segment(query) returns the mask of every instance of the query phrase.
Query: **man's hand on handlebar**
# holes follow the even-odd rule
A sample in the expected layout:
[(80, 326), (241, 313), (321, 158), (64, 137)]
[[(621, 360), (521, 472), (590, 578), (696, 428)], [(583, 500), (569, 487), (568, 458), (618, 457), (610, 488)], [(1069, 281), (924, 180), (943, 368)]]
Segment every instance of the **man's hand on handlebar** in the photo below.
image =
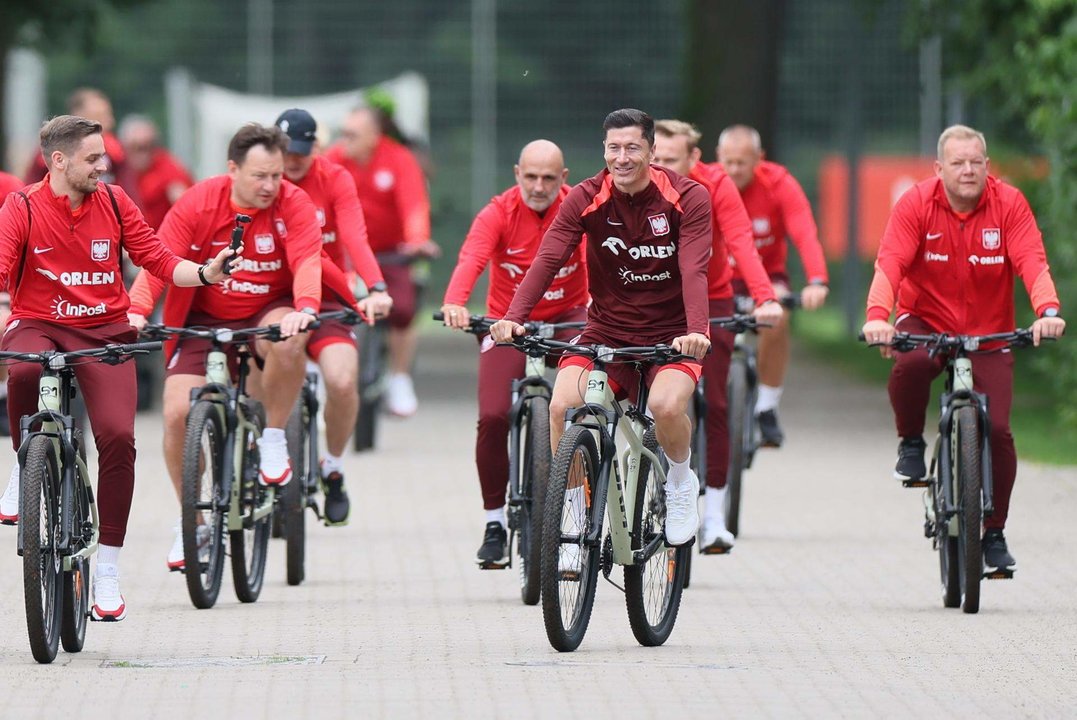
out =
[(144, 329), (148, 321), (146, 317), (138, 313), (129, 311), (127, 314), (129, 324), (136, 330), (140, 332)]
[(446, 326), (460, 330), (467, 330), (470, 326), (470, 314), (465, 306), (447, 303), (442, 306), (441, 311), (443, 315), (443, 321)]
[(374, 325), (377, 320), (388, 316), (392, 308), (393, 301), (389, 294), (383, 291), (375, 291), (357, 302), (358, 307), (366, 317), (366, 321), (368, 325)]
[(865, 342), (872, 345), (879, 345), (881, 355), (885, 358), (892, 358), (894, 355), (894, 349), (889, 345), (893, 342), (896, 331), (893, 325), (884, 320), (869, 320), (863, 325), (862, 332)]
[(801, 306), (807, 310), (815, 310), (823, 306), (829, 291), (827, 285), (817, 284), (808, 284), (801, 291)]
[(291, 311), (282, 318), (279, 323), (280, 329), (280, 333), (282, 337), (291, 337), (306, 329), (315, 318), (315, 316), (311, 314), (299, 311)]
[(759, 324), (767, 326), (774, 326), (781, 322), (784, 312), (780, 302), (774, 301), (769, 301), (757, 305), (752, 312), (753, 316)]
[(1060, 317), (1056, 316), (1054, 317), (1042, 317), (1038, 319), (1032, 324), (1031, 328), (1033, 339), (1033, 346), (1038, 347), (1042, 338), (1052, 338), (1056, 339), (1062, 336), (1065, 330), (1066, 322)]
[(671, 345), (677, 352), (694, 357), (699, 361), (707, 354), (711, 344), (710, 340), (704, 335), (697, 333), (690, 333), (684, 336), (679, 336), (672, 341)]
[(402, 244), (398, 247), (398, 251), (403, 255), (410, 256), (423, 257), (433, 259), (439, 257), (441, 253), (440, 246), (432, 240), (427, 240), (421, 243), (408, 243)]
[(496, 343), (511, 343), (514, 337), (526, 334), (526, 328), (522, 325), (502, 318), (490, 327), (490, 335)]

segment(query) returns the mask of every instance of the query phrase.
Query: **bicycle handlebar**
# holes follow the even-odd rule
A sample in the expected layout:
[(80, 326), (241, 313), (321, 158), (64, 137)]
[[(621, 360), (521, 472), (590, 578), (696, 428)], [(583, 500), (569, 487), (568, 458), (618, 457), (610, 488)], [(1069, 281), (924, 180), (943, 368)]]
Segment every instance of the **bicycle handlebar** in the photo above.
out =
[[(978, 352), (982, 344), (1000, 342), (1011, 348), (1025, 348), (1033, 345), (1032, 330), (1024, 328), (1018, 328), (1012, 331), (985, 335), (956, 335), (947, 333), (915, 334), (900, 332), (895, 333), (893, 340), (888, 343), (868, 343), (869, 347), (888, 346), (899, 352), (908, 352), (920, 347), (927, 347), (933, 357), (941, 352), (959, 349), (965, 352)], [(865, 335), (861, 331), (858, 335), (858, 341), (865, 341)], [(1043, 338), (1053, 340), (1056, 338)]]
[(53, 369), (59, 369), (65, 366), (68, 360), (80, 358), (93, 358), (108, 364), (120, 364), (139, 354), (147, 354), (161, 349), (163, 343), (158, 340), (125, 344), (109, 344), (104, 346), (71, 351), (48, 350), (37, 352), (0, 351), (0, 360), (12, 360), (18, 362), (34, 362)]
[[(222, 343), (236, 343), (245, 342), (251, 338), (260, 337), (271, 342), (278, 342), (288, 339), (280, 334), (280, 324), (235, 329), (229, 328), (211, 328), (203, 326), (173, 327), (155, 323), (148, 323), (141, 332), (142, 336), (156, 340), (166, 340), (174, 337), (191, 338), (203, 338)], [(357, 324), (362, 322), (362, 316), (353, 309), (347, 308), (330, 312), (314, 316), (314, 320), (300, 332), (310, 331), (319, 327), (323, 321), (339, 320), (348, 324)]]
[[(530, 335), (536, 335), (546, 338), (552, 338), (554, 333), (563, 329), (581, 329), (587, 324), (583, 321), (579, 321), (556, 323), (550, 323), (542, 321), (529, 321), (522, 324)], [(469, 327), (462, 329), (466, 332), (477, 335), (487, 333), (490, 327), (501, 319), (480, 315), (469, 315), (468, 319)], [(437, 311), (432, 316), (435, 321), (444, 322), (444, 313)]]
[(699, 362), (695, 357), (677, 352), (670, 345), (660, 344), (648, 346), (613, 348), (607, 346), (586, 344), (582, 345), (559, 341), (534, 335), (523, 335), (513, 338), (512, 346), (526, 353), (541, 351), (545, 354), (553, 353), (586, 355), (595, 360), (610, 361), (605, 358), (620, 358), (626, 362), (640, 361), (658, 364), (668, 364), (686, 361)]
[(749, 330), (756, 330), (762, 327), (770, 327), (770, 323), (759, 323), (753, 316), (744, 314), (734, 314), (733, 316), (725, 317), (713, 317), (709, 319), (709, 323), (731, 332), (735, 334), (739, 334)]

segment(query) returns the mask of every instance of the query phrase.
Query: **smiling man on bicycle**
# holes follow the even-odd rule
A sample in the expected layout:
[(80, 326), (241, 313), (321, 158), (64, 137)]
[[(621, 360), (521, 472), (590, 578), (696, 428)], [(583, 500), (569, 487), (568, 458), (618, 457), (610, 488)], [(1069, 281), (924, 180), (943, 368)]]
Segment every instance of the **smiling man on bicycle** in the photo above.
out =
[[(1059, 315), (1060, 304), (1047, 264), (1042, 237), (1028, 203), (1018, 189), (990, 175), (984, 135), (968, 127), (956, 125), (946, 129), (939, 138), (935, 166), (936, 177), (921, 182), (904, 194), (893, 210), (879, 247), (875, 274), (868, 296), (864, 338), (870, 343), (889, 344), (897, 331), (918, 334), (939, 332), (976, 335), (1008, 332), (1014, 329), (1013, 287), (1015, 274), (1021, 277), (1038, 318), (1032, 325), (1034, 342), (1062, 335), (1066, 324)], [(1013, 384), (1013, 355), (1008, 349), (978, 355), (974, 371), (974, 389), (989, 396), (994, 512), (984, 520), (983, 554), (987, 571), (1013, 570), (1016, 565), (1003, 534), (1016, 473), (1017, 458), (1009, 423)], [(900, 440), (894, 476), (901, 481), (922, 478), (926, 475), (924, 429), (931, 382), (945, 368), (945, 357), (930, 357), (924, 348), (897, 356), (889, 381), (889, 393)], [(887, 321), (896, 302), (898, 319), (893, 326)], [(883, 347), (884, 356), (893, 355), (889, 348)]]
[[(167, 293), (163, 313), (166, 326), (248, 327), (279, 323), (285, 340), (276, 344), (260, 339), (253, 350), (264, 363), (258, 399), (264, 403), (267, 425), (258, 443), (261, 463), (259, 481), (268, 486), (288, 483), (292, 473), (283, 429), (304, 381), (307, 335), (303, 333), (320, 307), (324, 282), (340, 300), (352, 295), (342, 274), (322, 251), (321, 232), (310, 196), (284, 179), (284, 155), (290, 139), (278, 128), (248, 123), (235, 134), (228, 145), (228, 173), (203, 180), (188, 190), (168, 213), (160, 231), (161, 238), (179, 254), (199, 258), (228, 243), (239, 212), (252, 218), (244, 233), (249, 250), (231, 277), (219, 286)], [(212, 343), (200, 338), (168, 343), (163, 400), (165, 461), (178, 496), (182, 493), (183, 450), (191, 390), (205, 384), (206, 359)], [(141, 329), (163, 288), (159, 282), (141, 272), (132, 287), (131, 324)], [(175, 571), (183, 567), (182, 532), (178, 526), (167, 565)]]
[[(711, 203), (704, 186), (651, 163), (654, 150), (654, 119), (640, 110), (624, 109), (611, 112), (603, 122), (606, 170), (574, 187), (565, 198), (503, 320), (491, 327), (491, 335), (499, 343), (526, 332), (522, 324), (586, 234), (589, 289), (592, 299), (581, 343), (625, 347), (664, 343), (697, 360), (651, 367), (649, 409), (655, 420), (657, 437), (670, 463), (666, 486), (666, 540), (671, 545), (682, 545), (693, 539), (699, 524), (697, 500), (700, 481), (689, 466), (691, 423), (686, 410), (702, 371), (698, 361), (710, 348), (707, 293), (707, 270), (712, 244)], [(551, 400), (551, 439), (554, 450), (564, 430), (563, 420), (567, 409), (582, 403), (582, 378), (588, 371), (588, 359), (569, 355), (561, 361)], [(633, 380), (614, 366), (610, 374), (611, 384), (628, 391)]]
[[(41, 151), (49, 172), (44, 179), (11, 196), (0, 212), (0, 284), (11, 289), (12, 310), (0, 348), (11, 351), (32, 352), (54, 349), (69, 351), (134, 340), (134, 333), (125, 316), (130, 302), (123, 284), (120, 263), (123, 251), (161, 282), (183, 286), (209, 285), (224, 280), (224, 263), (233, 250), (226, 247), (205, 255), (203, 265), (179, 258), (158, 240), (131, 199), (119, 188), (98, 181), (107, 168), (101, 124), (67, 114), (48, 121), (40, 132)], [(100, 547), (94, 579), (94, 619), (122, 621), (127, 609), (119, 587), (118, 561), (126, 530), (134, 487), (136, 384), (134, 365), (93, 363), (78, 366), (76, 375), (85, 400), (98, 451), (98, 506), (100, 510)], [(39, 365), (27, 363), (10, 367), (8, 409), (14, 447), (20, 444), (19, 418), (37, 411)], [(20, 477), (17, 465), (0, 505), (4, 522), (17, 521)]]
[[(491, 200), (475, 219), (460, 251), (458, 262), (446, 290), (442, 309), (446, 325), (459, 329), (468, 328), (469, 313), (465, 305), (478, 278), (489, 264), (492, 268), (487, 299), (487, 314), (492, 317), (504, 317), (516, 288), (534, 260), (544, 233), (550, 228), (568, 191), (562, 151), (553, 142), (538, 139), (524, 146), (515, 169), (516, 184)], [(476, 459), (486, 518), (484, 537), (475, 560), (484, 569), (505, 567), (508, 561), (505, 507), (509, 460), (507, 448), (512, 381), (524, 376), (525, 356), (511, 348), (495, 346), (480, 339), (478, 394), (479, 412)], [(584, 321), (586, 317), (587, 280), (583, 247), (576, 247), (527, 318), (552, 323)]]

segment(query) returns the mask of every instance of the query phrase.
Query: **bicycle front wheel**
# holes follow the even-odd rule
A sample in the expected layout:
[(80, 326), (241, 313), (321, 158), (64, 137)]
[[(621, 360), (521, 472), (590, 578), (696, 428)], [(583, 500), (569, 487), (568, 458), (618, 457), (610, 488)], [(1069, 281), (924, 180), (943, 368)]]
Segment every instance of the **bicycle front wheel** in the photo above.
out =
[(56, 548), (61, 532), (59, 497), (60, 480), (51, 438), (39, 435), (29, 438), (25, 464), (21, 470), (21, 482), (19, 528), (23, 541), (23, 564), (25, 607), (29, 640), (33, 657), (40, 663), (52, 663), (57, 653), (61, 624), (62, 589), (61, 584), (62, 560)]
[(205, 609), (213, 607), (219, 595), (225, 560), (225, 551), (223, 537), (227, 499), (224, 495), (222, 461), (224, 434), (217, 405), (209, 400), (200, 400), (193, 405), (188, 415), (183, 454), (181, 526), (185, 565), (184, 572), (190, 598), (196, 608)]
[(280, 490), (280, 509), (281, 533), (286, 543), (286, 575), (288, 584), (294, 586), (302, 583), (305, 577), (305, 521), (308, 492), (307, 487), (308, 414), (302, 393), (290, 416), (285, 430), (289, 454), (293, 470), (292, 480)]
[(742, 491), (743, 472), (749, 461), (751, 438), (752, 409), (748, 407), (749, 394), (748, 383), (748, 370), (745, 360), (734, 354), (729, 370), (727, 389), (728, 405), (728, 421), (730, 436), (730, 458), (727, 476), (727, 486), (725, 514), (726, 527), (736, 537), (739, 533), (739, 519)]
[[(266, 503), (269, 489), (258, 482), (260, 459), (257, 442), (265, 426), (265, 415), (263, 406), (256, 401), (247, 401), (247, 419), (255, 428), (242, 427), (236, 430), (240, 433), (241, 472), (234, 482), (240, 482), (240, 511), (243, 527), (229, 532), (233, 581), (237, 597), (241, 602), (252, 603), (258, 599), (264, 582), (268, 545), (271, 529), (272, 512), (267, 513), (255, 520), (255, 512)], [(299, 481), (293, 477), (292, 484)]]
[[(664, 643), (673, 629), (679, 609), (689, 548), (672, 548), (664, 544), (665, 500), (664, 488), (649, 459), (644, 456), (640, 458), (631, 528), (631, 546), (634, 551), (653, 547), (653, 552), (642, 563), (625, 566), (624, 576), (627, 611), (634, 636), (643, 646), (658, 646)], [(643, 438), (644, 447), (658, 455), (659, 449), (654, 429), (649, 428)]]
[(541, 535), (543, 520), (543, 510), (551, 463), (549, 416), (548, 398), (534, 395), (530, 400), (523, 415), (525, 425), (520, 434), (523, 439), (523, 447), (520, 453), (522, 464), (520, 468), (521, 494), (524, 498), (517, 531), (518, 535), (515, 545), (519, 563), (521, 598), (525, 605), (536, 605), (540, 598)]
[[(90, 573), (88, 560), (77, 559), (70, 570), (63, 573), (63, 603), (60, 638), (63, 649), (71, 653), (79, 652), (83, 649), (89, 617), (89, 600), (90, 594), (89, 581)], [(74, 544), (74, 549), (79, 550), (85, 547), (90, 538), (87, 529), (92, 521), (90, 506), (90, 490), (79, 464), (76, 464), (72, 525), (78, 538)], [(78, 456), (85, 465), (85, 448), (82, 442), (81, 432), (76, 429), (74, 440), (78, 447)]]
[(541, 555), (541, 597), (545, 627), (550, 644), (559, 651), (573, 651), (581, 643), (588, 625), (594, 601), (600, 557), (600, 542), (585, 542), (589, 536), (600, 538), (605, 503), (599, 492), (599, 458), (595, 440), (589, 429), (574, 424), (563, 435), (552, 463), (545, 501)]
[(982, 473), (979, 423), (976, 409), (971, 406), (958, 409), (954, 419), (955, 478), (958, 484), (955, 496), (959, 504), (958, 523), (958, 551), (963, 600), (962, 608), (965, 613), (978, 613), (980, 594), (980, 584), (983, 573), (981, 534), (983, 514), (982, 503)]
[(357, 327), (358, 342), (360, 351), (359, 386), (359, 408), (353, 435), (353, 449), (358, 452), (374, 449), (376, 440), (378, 416), (381, 409), (382, 396), (384, 389), (385, 356), (387, 352), (386, 341), (387, 330), (384, 321), (372, 327), (364, 324)]

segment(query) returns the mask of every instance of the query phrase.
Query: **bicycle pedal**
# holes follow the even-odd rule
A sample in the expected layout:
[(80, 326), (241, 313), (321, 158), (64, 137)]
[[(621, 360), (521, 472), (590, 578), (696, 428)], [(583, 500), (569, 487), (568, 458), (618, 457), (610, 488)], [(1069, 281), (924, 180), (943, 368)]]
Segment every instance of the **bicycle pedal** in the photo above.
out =
[(486, 562), (477, 563), (480, 570), (503, 570), (509, 567), (510, 563), (506, 561), (486, 561)]
[(699, 552), (703, 555), (723, 555), (730, 554), (733, 548), (724, 546), (714, 545), (705, 547), (701, 547)]
[(908, 488), (924, 488), (928, 487), (932, 484), (932, 480), (929, 478), (918, 478), (914, 479), (903, 479), (901, 482), (902, 486)]
[(1014, 574), (1015, 570), (1011, 568), (998, 568), (990, 571), (986, 570), (983, 574), (983, 578), (990, 580), (999, 580), (1012, 579)]

